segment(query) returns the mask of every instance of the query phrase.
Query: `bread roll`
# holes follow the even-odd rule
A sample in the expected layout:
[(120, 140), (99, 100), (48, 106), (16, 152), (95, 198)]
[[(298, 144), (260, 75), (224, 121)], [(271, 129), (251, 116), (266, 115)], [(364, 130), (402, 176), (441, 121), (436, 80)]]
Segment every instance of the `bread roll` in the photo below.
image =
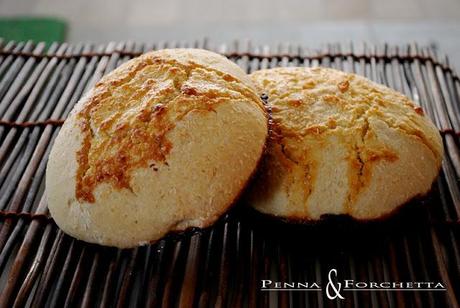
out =
[(428, 192), (440, 169), (443, 152), (442, 140), (437, 129), (416, 105), (400, 93), (361, 77), (332, 69), (320, 68), (278, 68), (254, 72), (251, 77), (261, 93), (266, 93), (272, 110), (274, 135), (268, 143), (268, 154), (262, 164), (260, 172), (249, 195), (251, 204), (261, 212), (289, 219), (304, 221), (320, 219), (323, 214), (348, 215), (360, 220), (378, 219), (391, 213), (401, 205)]
[(65, 122), (53, 146), (47, 167), (46, 186), (50, 213), (58, 225), (64, 232), (84, 241), (123, 248), (155, 242), (169, 232), (180, 231), (192, 227), (207, 227), (226, 211), (239, 195), (256, 167), (263, 151), (268, 131), (265, 109), (249, 78), (238, 66), (221, 56), (208, 51), (192, 49), (170, 49), (145, 54), (124, 64), (106, 76), (86, 95), (77, 104)]

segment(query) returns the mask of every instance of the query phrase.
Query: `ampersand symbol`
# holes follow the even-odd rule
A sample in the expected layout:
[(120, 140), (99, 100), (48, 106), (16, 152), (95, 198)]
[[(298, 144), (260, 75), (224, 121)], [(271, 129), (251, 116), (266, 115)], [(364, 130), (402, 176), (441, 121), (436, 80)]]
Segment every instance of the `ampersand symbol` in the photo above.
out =
[[(341, 283), (337, 282), (337, 288), (333, 281), (333, 278), (332, 273), (334, 273), (334, 279), (337, 275), (337, 271), (336, 269), (332, 269), (329, 271), (328, 278), (329, 280), (326, 287), (326, 294), (328, 298), (332, 300), (337, 298), (344, 299), (344, 298), (340, 293), (341, 287)], [(336, 294), (331, 294), (332, 292), (331, 291)]]

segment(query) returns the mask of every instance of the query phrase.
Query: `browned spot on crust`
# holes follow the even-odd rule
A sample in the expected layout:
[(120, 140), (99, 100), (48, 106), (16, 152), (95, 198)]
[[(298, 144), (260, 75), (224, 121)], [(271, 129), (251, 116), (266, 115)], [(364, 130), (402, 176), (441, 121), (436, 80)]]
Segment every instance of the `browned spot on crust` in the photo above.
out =
[(300, 99), (292, 99), (288, 101), (289, 104), (294, 107), (298, 107), (302, 104), (302, 100)]
[[(101, 183), (107, 183), (118, 189), (127, 189), (132, 191), (130, 184), (133, 170), (151, 167), (155, 172), (160, 164), (168, 165), (166, 159), (173, 146), (166, 135), (175, 127), (175, 123), (192, 111), (209, 112), (213, 111), (216, 104), (244, 99), (251, 99), (264, 110), (261, 100), (252, 90), (240, 82), (228, 82), (238, 80), (227, 74), (190, 62), (186, 64), (170, 59), (159, 58), (150, 54), (134, 60), (130, 66), (124, 66), (114, 73), (110, 74), (97, 84), (90, 99), (76, 116), (83, 135), (83, 142), (77, 154), (76, 197), (80, 202), (95, 203), (94, 189)], [(194, 82), (198, 85), (206, 81), (217, 86), (211, 90), (187, 85)], [(192, 77), (194, 70), (200, 70), (202, 73)], [(148, 78), (155, 75), (155, 79)]]
[(312, 81), (314, 80), (310, 80), (306, 82), (302, 85), (302, 89), (312, 89), (316, 87), (316, 82)]
[(424, 116), (424, 112), (422, 108), (423, 107), (417, 106), (415, 108), (414, 106), (414, 111), (418, 114), (422, 116)]
[(337, 96), (333, 95), (324, 95), (323, 99), (324, 99), (325, 102), (332, 104), (338, 104), (340, 103), (340, 99)]
[(194, 96), (198, 94), (198, 93), (197, 89), (190, 87), (183, 87), (182, 90), (183, 93), (187, 95), (191, 95)]
[(147, 122), (151, 120), (151, 111), (147, 109), (142, 109), (139, 114), (137, 118), (141, 121), (143, 122)]
[(328, 128), (333, 129), (337, 127), (337, 123), (335, 119), (333, 118), (329, 118), (327, 124)]
[(346, 80), (341, 82), (338, 84), (338, 89), (343, 93), (347, 91), (349, 87), (349, 82), (350, 81)]
[(223, 74), (222, 77), (225, 81), (230, 82), (234, 82), (238, 80), (232, 76), (228, 74)]

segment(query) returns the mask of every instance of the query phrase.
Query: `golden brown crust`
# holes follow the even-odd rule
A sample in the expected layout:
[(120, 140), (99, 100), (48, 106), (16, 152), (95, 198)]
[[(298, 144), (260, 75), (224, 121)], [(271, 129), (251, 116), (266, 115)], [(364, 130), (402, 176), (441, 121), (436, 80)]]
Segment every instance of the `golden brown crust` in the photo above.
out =
[(83, 144), (78, 153), (79, 167), (77, 173), (76, 196), (79, 201), (94, 202), (93, 190), (101, 183), (106, 182), (118, 189), (131, 189), (130, 184), (131, 170), (146, 167), (150, 164), (154, 170), (156, 164), (165, 164), (172, 145), (165, 135), (174, 127), (176, 122), (192, 111), (212, 112), (216, 104), (243, 99), (252, 98), (255, 104), (260, 104), (260, 100), (251, 89), (229, 74), (192, 62), (182, 63), (174, 59), (166, 59), (155, 53), (150, 53), (142, 56), (120, 70), (109, 75), (98, 83), (89, 101), (78, 113), (79, 124), (84, 135)]
[[(403, 95), (359, 76), (325, 68), (278, 68), (255, 72), (251, 76), (259, 91), (268, 95), (273, 114), (276, 137), (268, 146), (268, 154), (253, 193), (253, 201), (257, 209), (263, 212), (301, 218), (317, 219), (323, 214), (347, 214), (361, 218), (384, 214), (403, 202), (417, 194), (425, 193), (439, 169), (443, 152), (441, 138), (436, 128), (424, 115), (420, 108)], [(408, 186), (407, 191), (395, 191), (395, 196), (386, 199), (389, 187), (395, 186), (406, 177), (410, 177), (413, 172), (417, 176), (411, 185), (402, 183), (401, 187)], [(371, 193), (382, 185), (382, 205), (380, 209), (372, 209), (371, 200), (380, 193)], [(388, 168), (388, 178), (385, 183), (385, 168)]]
[(204, 50), (176, 49), (158, 51), (128, 62), (108, 75), (80, 100), (65, 122), (56, 139), (48, 160), (46, 181), (49, 210), (59, 227), (68, 234), (85, 241), (122, 248), (132, 247), (156, 241), (168, 233), (209, 226), (228, 209), (245, 186), (262, 154), (268, 133), (268, 118), (265, 109), (250, 80), (238, 66), (219, 55)]

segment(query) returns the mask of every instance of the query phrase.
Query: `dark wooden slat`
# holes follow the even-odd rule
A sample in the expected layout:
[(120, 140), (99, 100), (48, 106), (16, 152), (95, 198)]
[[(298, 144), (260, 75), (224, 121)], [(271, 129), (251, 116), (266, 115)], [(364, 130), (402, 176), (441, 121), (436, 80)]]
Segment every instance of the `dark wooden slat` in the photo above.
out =
[(135, 248), (129, 253), (130, 257), (128, 265), (125, 268), (124, 274), (122, 276), (122, 282), (118, 296), (117, 303), (117, 307), (120, 308), (127, 306), (129, 302), (129, 290), (132, 284), (133, 275), (139, 250), (139, 248)]
[[(50, 93), (54, 87), (55, 82), (58, 79), (59, 73), (65, 65), (64, 61), (61, 62), (54, 72), (53, 71), (58, 61), (53, 57), (48, 63), (24, 105), (20, 113), (16, 119), (16, 121), (20, 122), (24, 121), (28, 113), (33, 109), (36, 114), (41, 110), (41, 106), (43, 106), (47, 100)], [(24, 129), (19, 137), (17, 137), (18, 128), (13, 127), (8, 132), (0, 147), (0, 162), (2, 162), (13, 141), (16, 141), (15, 145), (11, 152), (8, 156), (8, 160), (2, 168), (2, 172), (6, 172), (10, 167), (19, 150), (24, 143), (24, 139), (30, 130)], [(61, 46), (58, 51), (58, 53), (64, 53), (67, 47), (65, 46)], [(37, 116), (32, 116), (31, 119), (33, 121), (37, 120)], [(5, 173), (1, 173), (0, 178), (1, 179), (5, 177)], [(43, 90), (43, 93), (39, 100), (40, 94)], [(51, 101), (47, 104), (53, 105)], [(50, 74), (52, 75), (50, 79)]]
[[(6, 56), (2, 54), (1, 56), (0, 54), (0, 76), (2, 76), (10, 63), (12, 62), (13, 56), (11, 55), (7, 57)], [(12, 52), (13, 48), (17, 47), (16, 44), (16, 42), (12, 41), (10, 41), (5, 44), (4, 45), (4, 41), (0, 50), (3, 52), (8, 53)]]
[(78, 289), (84, 278), (85, 273), (84, 268), (85, 259), (89, 257), (88, 247), (84, 246), (80, 254), (77, 265), (74, 272), (68, 291), (65, 298), (64, 307), (78, 306), (80, 298), (77, 298)]
[[(37, 227), (32, 227), (32, 226), (30, 227), (33, 228), (28, 231), (32, 230), (35, 230), (36, 228)], [(29, 234), (31, 235), (29, 236), (34, 236), (34, 232), (33, 232)], [(60, 104), (64, 103), (64, 100), (59, 101), (62, 103)], [(43, 160), (42, 163), (45, 163), (46, 161), (47, 160)], [(46, 206), (44, 210), (41, 210), (43, 213), (45, 209), (46, 211)], [(84, 61), (85, 61), (85, 59), (83, 59), (79, 62)], [(78, 74), (77, 72), (79, 71), (77, 69), (76, 72)], [(69, 84), (72, 85), (72, 82)], [(48, 150), (49, 152), (49, 148), (48, 146)], [(44, 165), (43, 168), (44, 170)]]
[[(49, 302), (50, 302), (49, 307), (59, 307), (58, 302), (60, 298), (62, 298), (67, 291), (68, 290), (64, 289), (66, 282), (67, 274), (69, 270), (71, 261), (75, 253), (75, 240), (72, 240), (69, 248), (66, 252), (66, 256), (56, 283), (55, 287), (52, 291), (52, 295)], [(36, 295), (33, 299), (32, 306), (40, 307), (45, 300), (45, 294), (48, 290), (47, 286), (48, 286), (52, 276), (52, 264), (56, 264), (55, 260), (50, 258), (49, 265), (45, 267), (49, 271), (45, 271), (45, 275), (43, 280), (38, 283), (40, 293), (37, 291)], [(61, 251), (63, 247), (59, 241), (56, 241), (56, 250), (60, 249)], [(59, 233), (57, 237), (61, 237), (63, 232), (57, 231), (61, 233)], [(58, 256), (55, 253), (54, 256)]]
[[(7, 104), (18, 90), (19, 88), (19, 84), (23, 81), (19, 79), (15, 82), (16, 77), (26, 61), (24, 57), (20, 57), (8, 56), (3, 62), (0, 70), (8, 71), (2, 76), (2, 80), (0, 82), (0, 107), (1, 105), (3, 110)], [(31, 41), (26, 43), (20, 43), (15, 46), (14, 51), (23, 51), (28, 52), (32, 51), (33, 45)], [(41, 46), (39, 50), (41, 53)], [(3, 112), (0, 115), (2, 117)]]

